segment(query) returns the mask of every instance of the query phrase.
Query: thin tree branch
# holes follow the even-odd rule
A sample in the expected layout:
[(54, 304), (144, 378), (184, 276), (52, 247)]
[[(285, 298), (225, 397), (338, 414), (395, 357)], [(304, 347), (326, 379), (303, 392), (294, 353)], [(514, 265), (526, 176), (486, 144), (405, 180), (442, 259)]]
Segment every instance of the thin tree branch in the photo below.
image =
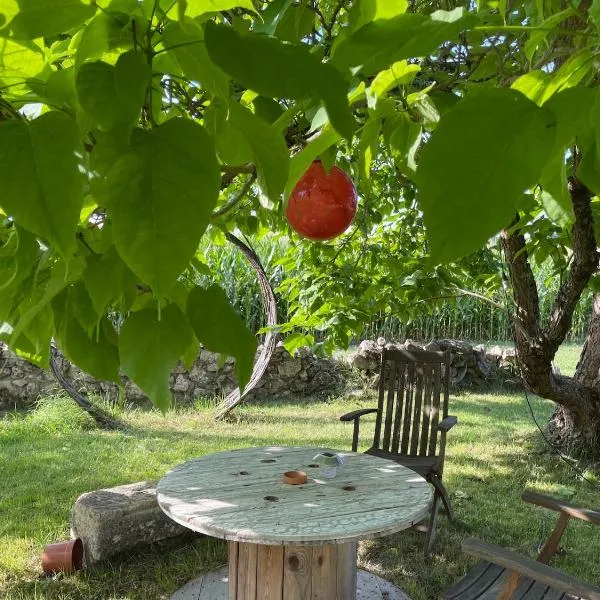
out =
[(252, 173), (248, 179), (244, 184), (241, 190), (229, 200), (222, 206), (214, 211), (211, 216), (211, 219), (215, 219), (229, 212), (234, 208), (241, 202), (248, 192), (256, 179), (256, 173)]

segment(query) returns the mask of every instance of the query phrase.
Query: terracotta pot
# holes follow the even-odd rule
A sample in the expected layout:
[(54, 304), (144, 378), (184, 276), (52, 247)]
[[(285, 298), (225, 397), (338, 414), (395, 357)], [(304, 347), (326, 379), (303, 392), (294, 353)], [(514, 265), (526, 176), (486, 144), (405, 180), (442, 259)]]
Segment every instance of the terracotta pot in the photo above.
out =
[(294, 485), (304, 484), (307, 479), (306, 473), (302, 471), (295, 470), (293, 471), (288, 471), (283, 474), (282, 481), (287, 484)]
[(42, 568), (46, 574), (61, 572), (69, 573), (82, 568), (84, 551), (82, 542), (80, 538), (70, 540), (46, 545), (43, 552), (42, 559)]

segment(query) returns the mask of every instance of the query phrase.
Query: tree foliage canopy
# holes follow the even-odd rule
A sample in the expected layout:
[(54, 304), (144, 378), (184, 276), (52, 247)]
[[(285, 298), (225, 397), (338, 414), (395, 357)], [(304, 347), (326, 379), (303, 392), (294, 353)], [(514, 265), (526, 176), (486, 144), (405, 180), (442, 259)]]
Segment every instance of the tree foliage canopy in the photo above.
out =
[(520, 212), (532, 254), (541, 262), (551, 256), (559, 272), (567, 264), (573, 215), (566, 179), (574, 174), (595, 194), (600, 192), (600, 95), (597, 89), (600, 1), (410, 0), (108, 0), (86, 1), (0, 0), (0, 262), (0, 335), (17, 353), (45, 366), (52, 337), (69, 359), (100, 378), (116, 380), (121, 368), (163, 409), (170, 403), (166, 379), (175, 362), (195, 356), (199, 344), (235, 356), (241, 387), (249, 380), (256, 343), (218, 289), (188, 284), (208, 269), (197, 247), (205, 234), (217, 241), (234, 228), (248, 235), (288, 235), (282, 205), (296, 182), (314, 158), (347, 169), (356, 181), (361, 199), (356, 225), (337, 242), (317, 245), (297, 239), (280, 266), (304, 262), (306, 275), (285, 279), (280, 288), (292, 305), (293, 318), (281, 329), (292, 334), (287, 347), (307, 340), (299, 331), (311, 327), (328, 328), (333, 343), (346, 343), (365, 315), (381, 309), (408, 313), (415, 300), (469, 282), (497, 281), (478, 250)]

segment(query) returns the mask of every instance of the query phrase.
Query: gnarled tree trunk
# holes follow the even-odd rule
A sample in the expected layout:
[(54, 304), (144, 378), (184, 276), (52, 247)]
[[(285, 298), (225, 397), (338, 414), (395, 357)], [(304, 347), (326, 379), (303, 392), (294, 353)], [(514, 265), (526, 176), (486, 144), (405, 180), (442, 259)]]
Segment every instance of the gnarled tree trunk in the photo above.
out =
[(600, 453), (600, 300), (596, 298), (585, 345), (574, 378), (553, 373), (552, 360), (570, 328), (574, 310), (590, 278), (598, 268), (598, 254), (591, 208), (591, 192), (573, 177), (568, 183), (575, 217), (572, 233), (573, 251), (570, 269), (556, 296), (548, 322), (541, 323), (538, 292), (526, 249), (526, 240), (516, 221), (509, 231), (503, 232), (502, 242), (508, 265), (516, 308), (515, 323), (515, 340), (517, 355), (525, 384), (533, 392), (559, 404), (548, 429), (554, 440), (569, 453), (597, 457)]

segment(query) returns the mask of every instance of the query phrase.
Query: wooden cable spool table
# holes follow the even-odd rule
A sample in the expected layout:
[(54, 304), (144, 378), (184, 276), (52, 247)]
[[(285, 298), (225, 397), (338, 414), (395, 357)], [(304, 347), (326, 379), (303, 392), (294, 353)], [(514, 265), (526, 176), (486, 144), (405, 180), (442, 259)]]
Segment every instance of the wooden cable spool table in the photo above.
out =
[[(197, 595), (179, 596), (205, 600), (350, 600), (383, 596), (365, 594), (357, 593), (357, 540), (384, 536), (407, 528), (427, 517), (432, 499), (431, 487), (424, 478), (407, 468), (387, 460), (364, 454), (306, 447), (263, 447), (228, 451), (196, 458), (176, 467), (159, 481), (156, 497), (161, 508), (171, 519), (192, 530), (229, 541), (229, 563), (228, 576), (219, 573), (203, 582)], [(321, 478), (319, 466), (312, 458), (323, 451), (336, 452), (343, 457), (344, 463), (333, 480)], [(304, 485), (289, 485), (282, 482), (283, 472), (297, 469), (307, 472), (308, 478)]]

